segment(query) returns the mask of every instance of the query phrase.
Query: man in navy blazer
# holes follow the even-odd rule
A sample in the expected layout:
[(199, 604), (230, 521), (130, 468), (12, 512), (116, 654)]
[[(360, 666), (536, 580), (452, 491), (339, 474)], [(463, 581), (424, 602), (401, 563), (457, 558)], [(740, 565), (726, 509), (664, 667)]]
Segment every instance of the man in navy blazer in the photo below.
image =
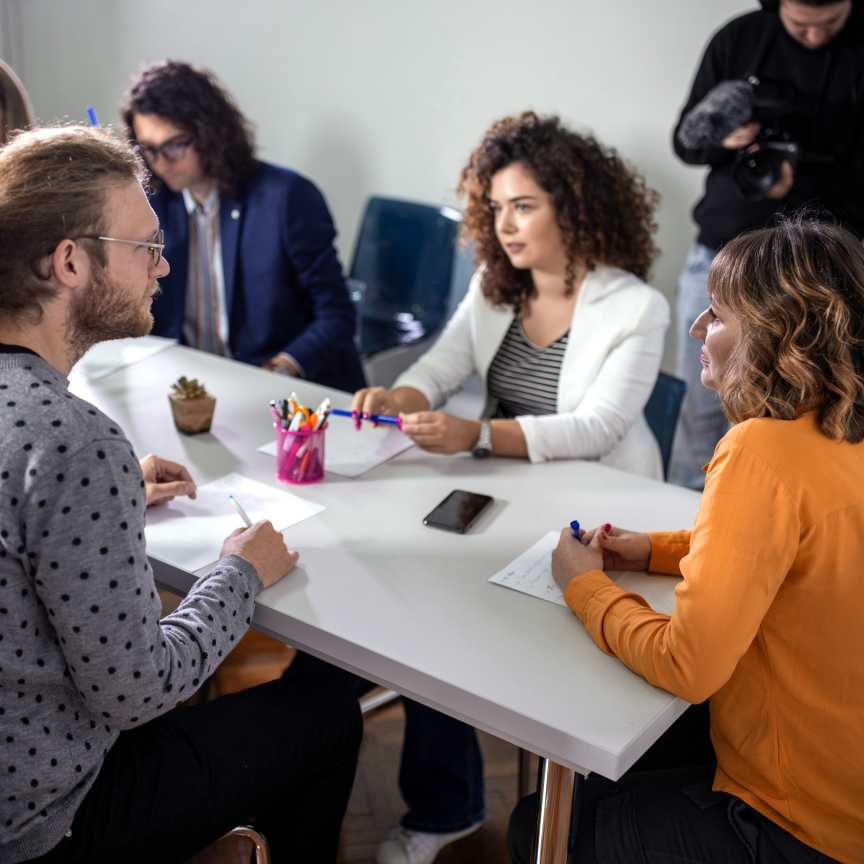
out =
[(176, 338), (195, 347), (351, 392), (366, 385), (354, 341), (356, 318), (333, 243), (336, 233), (325, 200), (313, 183), (295, 172), (255, 160), (251, 127), (211, 74), (182, 63), (161, 60), (142, 69), (128, 88), (122, 110), (130, 135), (153, 173), (151, 202), (165, 234), (165, 254), (172, 271), (160, 280), (162, 291), (153, 301), (154, 334)]

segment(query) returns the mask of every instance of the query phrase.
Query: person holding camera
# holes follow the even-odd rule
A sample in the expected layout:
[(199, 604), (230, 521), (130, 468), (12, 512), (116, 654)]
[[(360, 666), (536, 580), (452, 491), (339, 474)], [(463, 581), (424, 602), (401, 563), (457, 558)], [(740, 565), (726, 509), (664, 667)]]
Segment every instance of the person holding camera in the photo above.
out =
[(709, 462), (728, 425), (715, 394), (700, 387), (700, 345), (688, 337), (690, 325), (709, 304), (706, 278), (716, 251), (743, 232), (772, 225), (776, 217), (808, 206), (839, 221), (860, 237), (864, 234), (864, 156), (861, 132), (861, 110), (864, 99), (864, 6), (857, 0), (761, 0), (761, 9), (734, 19), (715, 34), (708, 45), (674, 134), (674, 150), (685, 163), (710, 166), (704, 195), (693, 211), (700, 233), (689, 254), (677, 289), (677, 374), (690, 384), (682, 409), (670, 470), (670, 480), (700, 490), (704, 484), (703, 466)]

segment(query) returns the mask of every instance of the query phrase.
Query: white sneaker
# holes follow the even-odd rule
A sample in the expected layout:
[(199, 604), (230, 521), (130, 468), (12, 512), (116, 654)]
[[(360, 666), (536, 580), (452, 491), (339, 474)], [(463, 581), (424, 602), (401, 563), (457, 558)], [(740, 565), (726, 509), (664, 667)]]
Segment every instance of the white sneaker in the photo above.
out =
[(476, 831), (483, 823), (479, 822), (466, 829), (456, 832), (440, 834), (413, 831), (400, 826), (392, 830), (378, 847), (375, 864), (431, 864), (435, 859), (442, 848), (449, 844), (467, 836)]

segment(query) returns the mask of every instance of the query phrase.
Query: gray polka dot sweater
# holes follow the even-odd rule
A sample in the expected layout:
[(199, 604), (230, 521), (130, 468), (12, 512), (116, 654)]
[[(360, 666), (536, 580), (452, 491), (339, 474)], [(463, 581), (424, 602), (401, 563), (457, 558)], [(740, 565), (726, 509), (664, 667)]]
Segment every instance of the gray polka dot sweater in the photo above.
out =
[(174, 708), (196, 690), (249, 627), (256, 594), (263, 588), (253, 565), (238, 556), (225, 556), (192, 590), (176, 611), (160, 621), (160, 603), (145, 554), (145, 489), (139, 463), (120, 427), (90, 404), (70, 394), (66, 377), (32, 353), (0, 353), (0, 864), (15, 864), (46, 853), (61, 839), (121, 730), (131, 729)]

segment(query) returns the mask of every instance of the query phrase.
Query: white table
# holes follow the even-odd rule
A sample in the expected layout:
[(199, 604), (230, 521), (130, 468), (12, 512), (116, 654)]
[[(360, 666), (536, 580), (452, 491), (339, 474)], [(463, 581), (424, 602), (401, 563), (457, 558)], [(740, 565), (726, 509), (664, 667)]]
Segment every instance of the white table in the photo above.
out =
[[(253, 621), (255, 628), (576, 771), (618, 779), (688, 706), (683, 701), (653, 686), (598, 649), (571, 611), (486, 581), (546, 533), (575, 519), (588, 527), (607, 522), (639, 530), (668, 530), (691, 526), (700, 500), (696, 493), (582, 461), (562, 461), (533, 465), (521, 460), (434, 456), (413, 448), (353, 481), (329, 473), (323, 482), (306, 487), (282, 487), (275, 478), (275, 462), (254, 449), (274, 436), (268, 402), (294, 389), (307, 405), (329, 395), (337, 407), (348, 406), (349, 395), (178, 346), (94, 382), (72, 373), (72, 391), (97, 405), (124, 428), (139, 456), (152, 452), (185, 464), (199, 484), (235, 471), (326, 505), (328, 510), (283, 532), (289, 547), (301, 550), (300, 563), (290, 575), (259, 596)], [(218, 401), (211, 433), (188, 438), (175, 431), (168, 403), (169, 385), (181, 375), (202, 380)], [(449, 534), (422, 526), (422, 517), (456, 487), (492, 495), (496, 502), (468, 536)], [(183, 595), (197, 577), (152, 558), (156, 581)], [(668, 599), (677, 579), (628, 574), (626, 587)], [(558, 784), (549, 795), (566, 795)], [(558, 822), (570, 813), (565, 803)]]

